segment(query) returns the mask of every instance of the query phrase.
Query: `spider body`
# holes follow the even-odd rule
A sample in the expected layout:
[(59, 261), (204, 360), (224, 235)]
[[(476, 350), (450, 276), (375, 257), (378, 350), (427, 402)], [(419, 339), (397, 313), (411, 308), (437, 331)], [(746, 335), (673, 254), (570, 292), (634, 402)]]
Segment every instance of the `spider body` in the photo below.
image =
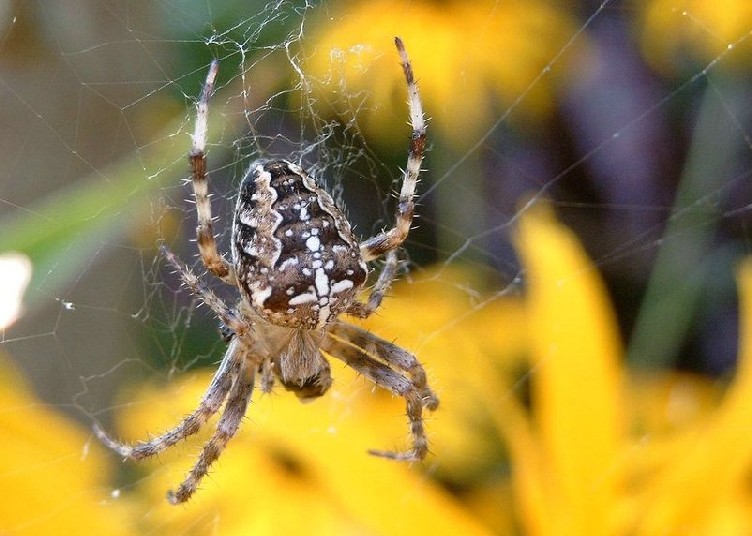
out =
[(284, 161), (254, 164), (241, 184), (236, 206), (232, 240), (233, 261), (242, 295), (256, 313), (275, 325), (312, 330), (321, 329), (346, 310), (356, 298), (366, 280), (367, 270), (349, 223), (328, 193), (319, 187), (311, 177), (297, 165)]
[[(421, 103), (408, 57), (400, 38), (395, 38), (407, 85), (412, 133), (393, 227), (358, 242), (347, 219), (328, 194), (299, 165), (283, 160), (254, 162), (240, 185), (233, 221), (230, 262), (218, 252), (214, 235), (205, 153), (209, 103), (219, 64), (213, 61), (196, 108), (196, 124), (190, 158), (197, 216), (196, 239), (201, 260), (211, 275), (236, 288), (241, 299), (232, 307), (223, 302), (169, 250), (163, 248), (166, 259), (175, 268), (185, 285), (212, 310), (221, 321), (223, 338), (228, 342), (227, 351), (197, 409), (168, 432), (131, 446), (114, 440), (95, 423), (94, 431), (100, 440), (123, 457), (136, 460), (156, 455), (196, 432), (224, 406), (215, 431), (179, 488), (167, 496), (173, 505), (188, 500), (241, 424), (258, 375), (262, 391), (270, 392), (276, 380), (304, 401), (324, 395), (332, 383), (327, 355), (340, 360), (371, 381), (405, 399), (413, 445), (405, 452), (370, 450), (370, 454), (398, 460), (420, 460), (429, 452), (423, 424), (423, 409), (435, 410), (439, 400), (427, 384), (425, 370), (413, 354), (367, 331), (340, 320), (343, 314), (364, 318), (375, 312), (396, 274), (398, 263), (397, 251), (408, 235), (414, 210), (414, 195), (425, 146), (425, 125)], [(386, 261), (365, 302), (358, 300), (368, 275), (366, 263), (383, 256)]]
[(349, 222), (330, 196), (300, 167), (287, 161), (255, 162), (241, 183), (237, 199), (232, 237), (232, 257), (239, 288), (244, 302), (250, 306), (252, 313), (272, 325), (266, 326), (274, 372), (284, 386), (304, 400), (323, 395), (331, 384), (329, 365), (320, 352), (322, 330), (353, 303), (366, 280), (367, 269)]

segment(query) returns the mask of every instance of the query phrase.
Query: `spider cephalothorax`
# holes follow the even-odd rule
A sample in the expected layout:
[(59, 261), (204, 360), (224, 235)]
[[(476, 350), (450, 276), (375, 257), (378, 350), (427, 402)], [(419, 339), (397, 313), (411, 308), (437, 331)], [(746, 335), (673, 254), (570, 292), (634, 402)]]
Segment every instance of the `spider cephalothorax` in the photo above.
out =
[[(128, 446), (113, 440), (96, 424), (95, 434), (108, 446), (129, 460), (153, 456), (195, 432), (225, 404), (215, 431), (183, 483), (167, 496), (173, 504), (187, 500), (239, 427), (259, 374), (262, 391), (270, 391), (276, 379), (303, 400), (322, 396), (331, 384), (330, 367), (324, 353), (339, 359), (376, 384), (406, 398), (413, 447), (405, 453), (370, 450), (373, 455), (402, 460), (421, 460), (429, 450), (421, 416), (424, 407), (433, 411), (438, 405), (438, 398), (428, 386), (422, 365), (411, 353), (364, 330), (339, 320), (342, 314), (365, 318), (377, 309), (398, 268), (397, 251), (407, 236), (413, 216), (415, 190), (425, 146), (425, 125), (420, 99), (410, 63), (400, 38), (395, 38), (407, 85), (412, 134), (393, 228), (358, 242), (345, 215), (328, 195), (299, 165), (283, 160), (254, 162), (240, 185), (234, 217), (231, 242), (232, 262), (226, 260), (217, 250), (212, 224), (205, 151), (209, 101), (218, 70), (217, 61), (212, 63), (197, 108), (196, 126), (190, 158), (197, 211), (197, 243), (202, 262), (211, 274), (238, 289), (241, 298), (236, 306), (230, 308), (164, 247), (165, 256), (194, 294), (207, 304), (223, 323), (228, 349), (197, 409), (174, 428), (153, 439)], [(365, 303), (358, 299), (367, 278), (366, 263), (384, 255), (385, 264)]]

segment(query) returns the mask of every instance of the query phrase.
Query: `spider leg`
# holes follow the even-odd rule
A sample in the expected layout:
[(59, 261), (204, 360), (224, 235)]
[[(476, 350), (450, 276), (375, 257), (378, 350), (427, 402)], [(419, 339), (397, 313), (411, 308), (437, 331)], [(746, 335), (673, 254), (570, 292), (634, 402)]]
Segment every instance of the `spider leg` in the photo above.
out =
[(423, 392), (407, 377), (393, 370), (388, 366), (367, 354), (364, 350), (334, 336), (328, 336), (322, 345), (322, 349), (334, 357), (343, 361), (349, 366), (376, 384), (391, 391), (405, 399), (407, 403), (407, 416), (409, 421), (412, 440), (412, 448), (406, 452), (398, 452), (378, 450), (369, 450), (370, 454), (395, 460), (414, 461), (423, 459), (428, 451), (428, 442), (423, 424), (422, 411), (425, 404)]
[(216, 413), (227, 396), (233, 380), (237, 375), (240, 367), (239, 350), (239, 343), (237, 339), (232, 341), (210, 385), (195, 411), (183, 419), (179, 425), (157, 437), (150, 440), (130, 445), (118, 442), (105, 433), (98, 423), (94, 423), (94, 433), (105, 445), (127, 459), (138, 460), (156, 455), (191, 435), (197, 433), (210, 417)]
[(362, 352), (383, 362), (390, 367), (398, 371), (407, 373), (413, 386), (420, 392), (423, 406), (432, 411), (438, 409), (439, 401), (437, 396), (428, 386), (425, 370), (422, 365), (414, 355), (400, 347), (381, 338), (368, 331), (347, 323), (338, 321), (330, 328), (329, 335), (337, 339), (343, 344), (349, 344), (355, 346)]
[(196, 490), (199, 482), (208, 472), (209, 467), (219, 457), (231, 438), (236, 434), (245, 413), (253, 391), (255, 374), (255, 365), (244, 356), (240, 358), (241, 363), (239, 372), (235, 377), (224, 410), (218, 422), (215, 432), (209, 441), (204, 447), (196, 463), (176, 491), (169, 491), (167, 497), (169, 502), (174, 505), (184, 502), (189, 499)]
[(250, 323), (246, 322), (234, 311), (227, 307), (221, 299), (204, 285), (199, 278), (186, 267), (182, 263), (173, 252), (163, 245), (161, 249), (167, 260), (176, 270), (183, 282), (191, 291), (195, 295), (201, 299), (215, 313), (226, 329), (234, 333), (237, 337), (242, 338), (246, 335), (251, 327)]
[(413, 217), (414, 207), (414, 196), (424, 152), (426, 139), (426, 128), (421, 101), (411, 65), (402, 41), (397, 37), (394, 42), (399, 53), (408, 89), (408, 101), (412, 134), (410, 139), (407, 163), (403, 176), (403, 180), (396, 212), (394, 227), (378, 234), (361, 242), (360, 248), (362, 257), (366, 261), (370, 261), (387, 252), (400, 246), (407, 237)]
[(208, 103), (214, 88), (215, 81), (218, 71), (218, 63), (215, 59), (211, 64), (201, 95), (196, 105), (196, 119), (195, 130), (192, 136), (192, 148), (189, 154), (192, 182), (195, 198), (197, 214), (197, 226), (196, 231), (198, 248), (202, 261), (208, 270), (225, 282), (231, 284), (236, 284), (236, 278), (233, 266), (218, 253), (216, 242), (213, 230), (213, 222), (208, 182), (206, 152), (205, 153), (208, 125)]
[(360, 318), (366, 318), (376, 310), (380, 305), (384, 296), (395, 277), (398, 265), (397, 249), (392, 249), (386, 253), (386, 261), (372, 290), (366, 303), (355, 301), (348, 308), (346, 313)]

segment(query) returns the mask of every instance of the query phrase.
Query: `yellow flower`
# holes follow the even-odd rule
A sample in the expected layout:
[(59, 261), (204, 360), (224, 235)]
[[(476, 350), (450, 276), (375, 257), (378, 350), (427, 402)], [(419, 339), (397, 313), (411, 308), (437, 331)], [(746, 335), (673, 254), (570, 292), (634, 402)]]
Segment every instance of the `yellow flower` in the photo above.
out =
[(752, 43), (748, 36), (752, 25), (752, 2), (746, 0), (643, 0), (641, 20), (643, 52), (648, 62), (664, 73), (673, 71), (686, 62), (685, 54), (706, 64), (722, 54), (730, 54), (723, 64), (737, 65), (741, 62), (748, 62)]
[[(642, 379), (638, 377), (624, 382), (633, 396), (625, 397), (622, 382), (626, 375), (620, 370), (622, 355), (617, 339), (615, 324), (598, 277), (571, 233), (557, 224), (543, 209), (523, 216), (518, 242), (528, 279), (529, 348), (533, 390), (530, 414), (517, 407), (522, 425), (508, 432), (516, 493), (520, 501), (520, 515), (527, 534), (748, 534), (752, 529), (749, 491), (744, 484), (752, 466), (752, 444), (748, 432), (752, 419), (752, 273), (752, 259), (744, 262), (739, 272), (744, 331), (738, 376), (716, 411), (708, 411), (713, 399), (700, 382), (683, 377)], [(650, 420), (631, 409), (647, 402), (634, 397), (636, 390), (647, 382)], [(625, 424), (642, 425), (632, 438), (626, 434)], [(671, 404), (665, 404), (666, 388), (670, 391)]]
[[(748, 431), (752, 422), (752, 260), (745, 261), (739, 270), (744, 335), (738, 376), (723, 396), (721, 388), (699, 378), (665, 372), (648, 376), (628, 373), (604, 286), (573, 234), (557, 222), (545, 207), (537, 207), (522, 214), (516, 242), (526, 273), (525, 299), (492, 292), (489, 275), (448, 266), (414, 273), (410, 282), (398, 285), (379, 313), (364, 323), (368, 328), (416, 353), (428, 368), (430, 380), (442, 399), (439, 410), (427, 418), (432, 454), (423, 464), (410, 466), (367, 456), (365, 449), (398, 447), (406, 440), (404, 403), (333, 361), (334, 387), (325, 397), (305, 406), (284, 391), (255, 398), (241, 432), (234, 438), (193, 500), (183, 507), (173, 508), (164, 499), (165, 491), (181, 480), (207, 433), (144, 467), (135, 489), (149, 507), (148, 528), (166, 534), (294, 534), (489, 534), (563, 535), (752, 534), (752, 513), (747, 478), (752, 467), (752, 444)], [(127, 409), (119, 415), (120, 429), (126, 440), (169, 427), (196, 404), (211, 375), (190, 374), (165, 386), (144, 386), (126, 395)]]
[(444, 2), (380, 0), (372, 2), (342, 3), (340, 12), (325, 11), (334, 21), (320, 22), (321, 34), (312, 40), (315, 44), (305, 70), (324, 83), (316, 87), (320, 98), (332, 101), (331, 105), (344, 118), (357, 120), (370, 136), (378, 136), (385, 143), (397, 142), (404, 138), (393, 133), (405, 123), (404, 105), (405, 97), (404, 81), (392, 43), (394, 36), (402, 37), (416, 72), (431, 127), (454, 144), (462, 146), (474, 140), (496, 120), (499, 109), (505, 109), (520, 97), (519, 110), (527, 118), (548, 114), (553, 106), (553, 89), (548, 76), (541, 77), (544, 68), (560, 51), (575, 27), (570, 17), (554, 3), (537, 0), (488, 1), (472, 2), (452, 1)]
[(546, 214), (528, 214), (521, 220), (519, 246), (528, 279), (529, 354), (533, 375), (533, 414), (537, 438), (527, 438), (524, 450), (513, 449), (513, 461), (521, 461), (521, 469), (530, 471), (520, 479), (526, 488), (533, 485), (534, 494), (530, 494), (528, 523), (534, 534), (613, 534), (616, 485), (618, 448), (622, 445), (622, 416), (619, 411), (620, 374), (618, 360), (621, 355), (614, 319), (606, 300), (603, 287), (572, 234), (556, 227)]
[(0, 356), (0, 535), (87, 535), (104, 534), (116, 536), (134, 534), (129, 517), (128, 502), (111, 503), (106, 483), (112, 469), (106, 462), (102, 447), (92, 442), (91, 434), (83, 430), (67, 419), (51, 411), (32, 396), (4, 356)]

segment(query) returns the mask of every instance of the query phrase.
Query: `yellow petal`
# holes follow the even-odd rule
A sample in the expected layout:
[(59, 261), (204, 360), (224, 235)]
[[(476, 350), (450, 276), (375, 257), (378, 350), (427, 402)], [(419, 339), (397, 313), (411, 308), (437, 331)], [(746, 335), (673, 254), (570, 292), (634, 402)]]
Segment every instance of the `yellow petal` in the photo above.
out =
[(0, 534), (29, 535), (47, 534), (64, 535), (97, 534), (125, 535), (133, 533), (126, 504), (110, 502), (105, 481), (110, 468), (106, 465), (101, 446), (92, 443), (91, 435), (70, 420), (51, 411), (27, 391), (20, 377), (9, 365), (4, 356), (0, 355)]
[(613, 316), (601, 280), (572, 233), (556, 223), (552, 215), (540, 206), (525, 213), (521, 221), (517, 243), (526, 271), (533, 396), (532, 404), (539, 428), (543, 469), (541, 488), (545, 490), (549, 518), (544, 525), (545, 534), (608, 534), (613, 532), (613, 513), (616, 501), (617, 451), (620, 445), (621, 423), (619, 408), (620, 377), (618, 360), (622, 353)]
[[(738, 272), (741, 310), (740, 330), (741, 334), (739, 362), (737, 375), (722, 404), (703, 429), (698, 430), (677, 447), (675, 459), (656, 479), (655, 487), (647, 500), (650, 506), (643, 519), (639, 534), (667, 533), (679, 526), (699, 527), (712, 525), (712, 519), (723, 520), (723, 526), (737, 526), (743, 518), (729, 519), (729, 511), (741, 512), (741, 509), (730, 510), (729, 503), (737, 504), (745, 489), (745, 485), (752, 462), (752, 443), (749, 432), (752, 427), (752, 258), (748, 258), (741, 265)], [(745, 533), (752, 529), (752, 525), (747, 520)]]

